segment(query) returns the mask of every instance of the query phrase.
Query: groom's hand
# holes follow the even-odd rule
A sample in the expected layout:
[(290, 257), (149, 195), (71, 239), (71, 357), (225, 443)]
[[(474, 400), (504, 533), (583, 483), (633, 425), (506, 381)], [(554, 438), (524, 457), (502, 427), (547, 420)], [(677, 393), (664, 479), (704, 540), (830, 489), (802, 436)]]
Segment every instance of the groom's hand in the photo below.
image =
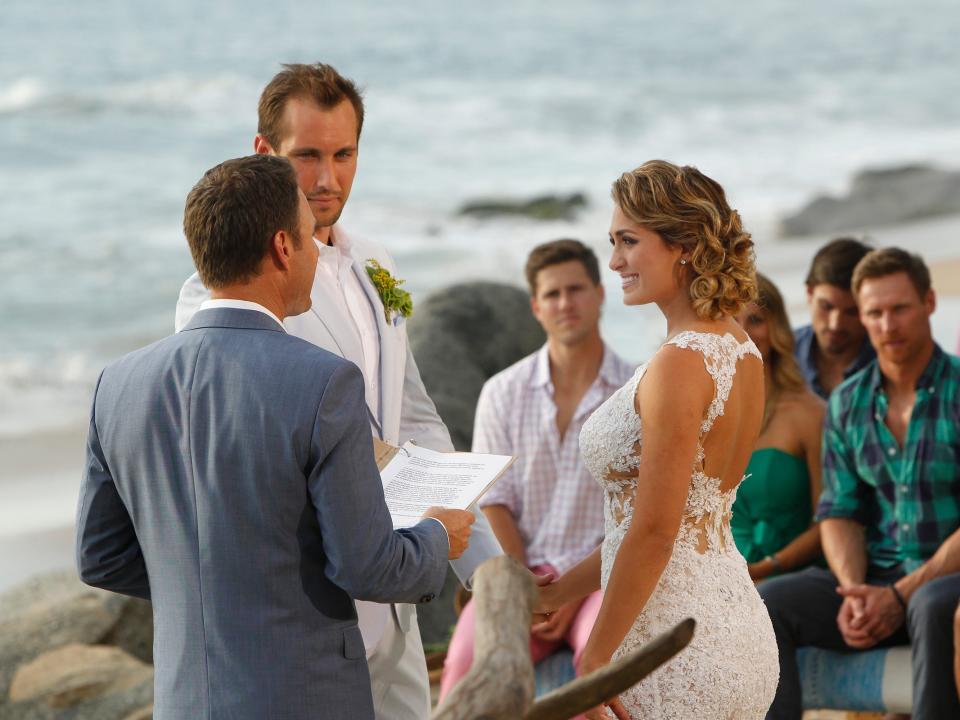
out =
[(425, 512), (423, 517), (429, 517), (438, 520), (445, 528), (448, 536), (449, 546), (448, 558), (452, 560), (459, 558), (467, 548), (475, 517), (473, 513), (469, 511), (437, 507), (431, 507)]

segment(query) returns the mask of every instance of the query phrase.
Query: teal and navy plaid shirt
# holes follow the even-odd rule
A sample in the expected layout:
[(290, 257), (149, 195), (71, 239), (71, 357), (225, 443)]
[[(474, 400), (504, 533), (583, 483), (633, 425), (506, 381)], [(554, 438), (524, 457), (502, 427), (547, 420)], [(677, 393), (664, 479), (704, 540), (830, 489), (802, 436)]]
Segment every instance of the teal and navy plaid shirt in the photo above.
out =
[(933, 356), (916, 384), (916, 399), (902, 449), (884, 422), (889, 405), (876, 360), (841, 385), (831, 394), (823, 439), (823, 488), (816, 519), (842, 518), (855, 520), (866, 527), (869, 565), (887, 568), (901, 564), (908, 573), (930, 558), (951, 533), (960, 528), (960, 360), (935, 346)]

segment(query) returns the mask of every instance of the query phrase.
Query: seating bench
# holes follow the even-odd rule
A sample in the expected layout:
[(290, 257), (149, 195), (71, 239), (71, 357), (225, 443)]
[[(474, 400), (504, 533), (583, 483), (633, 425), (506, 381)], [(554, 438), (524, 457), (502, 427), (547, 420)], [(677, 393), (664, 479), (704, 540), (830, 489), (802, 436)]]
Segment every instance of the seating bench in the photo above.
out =
[[(910, 713), (912, 701), (911, 655), (908, 645), (862, 652), (844, 653), (804, 647), (797, 653), (803, 691), (803, 704), (805, 709), (824, 709), (879, 712)], [(572, 650), (564, 648), (538, 663), (535, 669), (536, 695), (541, 695), (575, 678)]]

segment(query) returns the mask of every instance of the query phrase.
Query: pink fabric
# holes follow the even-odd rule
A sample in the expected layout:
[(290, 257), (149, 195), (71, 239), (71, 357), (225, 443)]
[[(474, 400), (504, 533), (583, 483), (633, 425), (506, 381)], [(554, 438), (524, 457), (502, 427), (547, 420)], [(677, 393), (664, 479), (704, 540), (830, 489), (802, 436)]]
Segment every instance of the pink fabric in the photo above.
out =
[[(473, 658), (475, 619), (473, 602), (468, 602), (463, 609), (451, 639), (443, 669), (439, 698), (441, 702), (465, 674), (469, 671)], [(602, 602), (602, 592), (596, 591), (584, 600), (562, 641), (548, 642), (531, 636), (530, 641), (531, 658), (535, 664), (566, 644), (574, 651), (574, 662), (576, 667), (594, 624)], [(553, 570), (548, 566), (538, 566), (531, 568), (535, 574), (545, 574)]]
[(583, 465), (579, 445), (580, 430), (590, 414), (631, 377), (635, 369), (606, 346), (597, 377), (582, 398), (562, 439), (556, 424), (557, 408), (554, 402), (547, 345), (493, 377), (484, 385), (477, 405), (472, 448), (476, 452), (515, 455), (517, 460), (479, 501), (478, 506), (503, 505), (511, 512), (523, 540), (528, 565), (550, 564), (563, 574), (602, 543), (604, 527), (602, 490)]

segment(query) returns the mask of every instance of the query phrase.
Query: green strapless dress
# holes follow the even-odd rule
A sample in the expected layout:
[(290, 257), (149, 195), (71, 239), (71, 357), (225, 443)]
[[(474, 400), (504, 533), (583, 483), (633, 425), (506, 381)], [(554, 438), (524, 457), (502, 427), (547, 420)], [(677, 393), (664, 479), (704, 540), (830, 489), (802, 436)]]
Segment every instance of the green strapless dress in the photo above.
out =
[(745, 473), (747, 477), (739, 486), (732, 510), (731, 527), (736, 546), (748, 563), (757, 562), (780, 550), (809, 527), (812, 519), (809, 472), (804, 460), (779, 449), (765, 448), (753, 452)]

